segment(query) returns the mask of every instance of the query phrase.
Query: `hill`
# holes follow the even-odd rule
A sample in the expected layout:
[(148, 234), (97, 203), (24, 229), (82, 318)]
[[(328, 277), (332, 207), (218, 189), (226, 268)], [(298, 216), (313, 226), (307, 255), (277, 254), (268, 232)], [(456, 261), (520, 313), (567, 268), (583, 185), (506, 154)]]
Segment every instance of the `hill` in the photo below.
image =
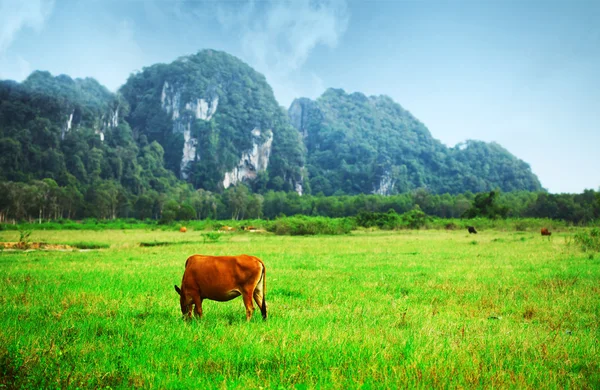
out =
[(340, 89), (329, 89), (315, 101), (305, 98), (295, 99), (288, 111), (291, 123), (302, 135), (307, 152), (306, 159), (310, 187), (313, 193), (342, 194), (376, 193), (385, 195), (405, 192), (418, 188), (425, 188), (434, 193), (482, 192), (499, 188), (504, 191), (522, 190), (537, 191), (542, 189), (539, 180), (532, 172), (528, 164), (518, 159), (498, 144), (471, 140), (454, 148), (448, 148), (439, 141), (434, 139), (425, 125), (387, 96), (366, 96), (360, 93), (348, 94)]
[(165, 150), (165, 165), (183, 179), (199, 188), (218, 191), (243, 181), (249, 182), (255, 190), (302, 190), (302, 180), (301, 171), (304, 164), (304, 151), (297, 133), (290, 125), (285, 112), (277, 103), (271, 88), (264, 77), (242, 61), (226, 53), (212, 50), (203, 50), (194, 55), (182, 57), (169, 64), (157, 64), (146, 68), (130, 77), (120, 90), (132, 109), (126, 118), (136, 134), (146, 135), (150, 141), (158, 141)]

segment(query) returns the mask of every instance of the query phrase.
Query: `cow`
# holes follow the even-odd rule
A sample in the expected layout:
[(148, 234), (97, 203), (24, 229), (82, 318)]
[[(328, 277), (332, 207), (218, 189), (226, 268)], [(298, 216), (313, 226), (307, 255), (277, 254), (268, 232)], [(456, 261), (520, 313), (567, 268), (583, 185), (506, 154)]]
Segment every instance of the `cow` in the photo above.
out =
[(467, 226), (467, 227), (469, 234), (477, 234), (477, 232), (475, 228), (476, 227), (471, 226)]
[(260, 309), (263, 319), (267, 319), (267, 309), (265, 297), (266, 291), (266, 269), (264, 263), (256, 257), (247, 255), (229, 256), (211, 256), (198, 254), (189, 257), (186, 262), (181, 287), (175, 286), (175, 290), (180, 296), (180, 306), (184, 318), (192, 318), (192, 307), (195, 306), (195, 313), (198, 317), (202, 318), (202, 300), (207, 299), (217, 301), (228, 301), (242, 295), (246, 311), (246, 318), (249, 322), (253, 315), (254, 307), (252, 301), (253, 297)]
[(186, 233), (187, 232), (187, 228), (185, 227), (181, 227), (179, 231), (182, 233)]
[(542, 228), (541, 231), (541, 235), (544, 236), (551, 236), (552, 233), (546, 228)]
[(234, 227), (224, 226), (223, 226), (218, 230), (226, 232), (232, 232), (236, 230)]

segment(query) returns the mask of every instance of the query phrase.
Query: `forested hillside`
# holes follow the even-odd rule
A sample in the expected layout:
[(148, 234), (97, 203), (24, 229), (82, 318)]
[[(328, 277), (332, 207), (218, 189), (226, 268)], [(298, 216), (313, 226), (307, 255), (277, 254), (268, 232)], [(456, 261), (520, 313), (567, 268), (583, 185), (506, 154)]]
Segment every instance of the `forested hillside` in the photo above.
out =
[(315, 101), (304, 98), (295, 100), (288, 111), (292, 123), (302, 134), (307, 151), (307, 166), (312, 192), (327, 195), (369, 193), (387, 194), (402, 193), (418, 188), (424, 188), (433, 193), (459, 193), (467, 191), (480, 192), (499, 188), (504, 191), (522, 190), (535, 191), (541, 190), (540, 182), (526, 163), (518, 159), (496, 143), (470, 141), (450, 149), (432, 137), (426, 126), (387, 96), (366, 96), (360, 93), (347, 94), (342, 89), (329, 89)]
[[(9, 81), (0, 81), (0, 182), (11, 181), (21, 185), (4, 185), (1, 199), (3, 206), (12, 204), (12, 214), (17, 217), (31, 215), (31, 207), (40, 218), (73, 217), (87, 214), (107, 218), (116, 217), (124, 207), (132, 207), (138, 198), (158, 199), (182, 186), (174, 175), (163, 166), (163, 148), (156, 142), (149, 143), (144, 136), (135, 143), (130, 126), (121, 118), (127, 115), (128, 105), (122, 97), (111, 93), (93, 79), (73, 79), (64, 75), (53, 77), (47, 72), (34, 72), (21, 84)], [(160, 216), (160, 211), (151, 208), (147, 216)]]
[(158, 141), (165, 150), (165, 165), (180, 177), (190, 182), (197, 188), (219, 191), (239, 182), (246, 182), (256, 190), (302, 190), (302, 169), (304, 162), (304, 150), (298, 134), (290, 125), (285, 112), (277, 103), (270, 87), (263, 76), (238, 59), (226, 53), (210, 50), (204, 50), (194, 55), (182, 57), (170, 64), (156, 64), (132, 75), (120, 90), (132, 108), (126, 118), (136, 133), (146, 135), (150, 141)]

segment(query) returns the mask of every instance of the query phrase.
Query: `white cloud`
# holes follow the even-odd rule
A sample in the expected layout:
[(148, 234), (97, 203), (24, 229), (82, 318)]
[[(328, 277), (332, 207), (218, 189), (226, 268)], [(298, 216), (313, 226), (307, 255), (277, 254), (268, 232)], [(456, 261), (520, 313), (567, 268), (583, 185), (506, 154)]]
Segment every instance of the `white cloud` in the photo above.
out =
[(249, 1), (242, 6), (237, 2), (235, 9), (227, 3), (221, 3), (217, 11), (218, 20), (223, 28), (238, 33), (244, 59), (259, 71), (265, 74), (281, 104), (288, 105), (294, 97), (300, 96), (294, 93), (299, 92), (304, 95), (322, 92), (322, 82), (316, 74), (302, 74), (302, 68), (311, 53), (317, 46), (322, 45), (333, 48), (345, 32), (348, 24), (349, 17), (345, 1), (341, 0), (314, 1), (308, 0), (299, 0), (291, 2), (283, 1), (261, 2)]
[(19, 31), (23, 28), (28, 27), (40, 31), (52, 11), (54, 4), (54, 0), (0, 0), (0, 53), (2, 53), (11, 45)]

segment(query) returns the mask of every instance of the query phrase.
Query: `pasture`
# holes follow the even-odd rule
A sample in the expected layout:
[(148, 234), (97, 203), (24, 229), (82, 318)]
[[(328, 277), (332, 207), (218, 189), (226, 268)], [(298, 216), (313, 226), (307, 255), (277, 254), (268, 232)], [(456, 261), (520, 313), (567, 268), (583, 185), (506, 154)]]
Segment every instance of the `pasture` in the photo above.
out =
[[(3, 251), (0, 255), (0, 388), (244, 388), (429, 388), (433, 387), (600, 388), (600, 255), (588, 256), (567, 242), (571, 232), (555, 232), (549, 240), (536, 232), (508, 232), (485, 230), (470, 236), (466, 231), (424, 230), (356, 232), (341, 236), (281, 236), (245, 233), (226, 234), (218, 242), (204, 242), (199, 231), (165, 232), (141, 230), (34, 231), (29, 240), (58, 244), (81, 242), (102, 244), (108, 248), (85, 251)], [(264, 323), (257, 309), (251, 322), (247, 323), (241, 297), (225, 303), (205, 301), (203, 320), (183, 322), (174, 285), (180, 284), (186, 258), (195, 253), (222, 255), (246, 253), (260, 257), (267, 266), (266, 297), (270, 318)], [(19, 232), (0, 231), (0, 241), (17, 241)], [(163, 245), (139, 247), (140, 242), (157, 242)]]

